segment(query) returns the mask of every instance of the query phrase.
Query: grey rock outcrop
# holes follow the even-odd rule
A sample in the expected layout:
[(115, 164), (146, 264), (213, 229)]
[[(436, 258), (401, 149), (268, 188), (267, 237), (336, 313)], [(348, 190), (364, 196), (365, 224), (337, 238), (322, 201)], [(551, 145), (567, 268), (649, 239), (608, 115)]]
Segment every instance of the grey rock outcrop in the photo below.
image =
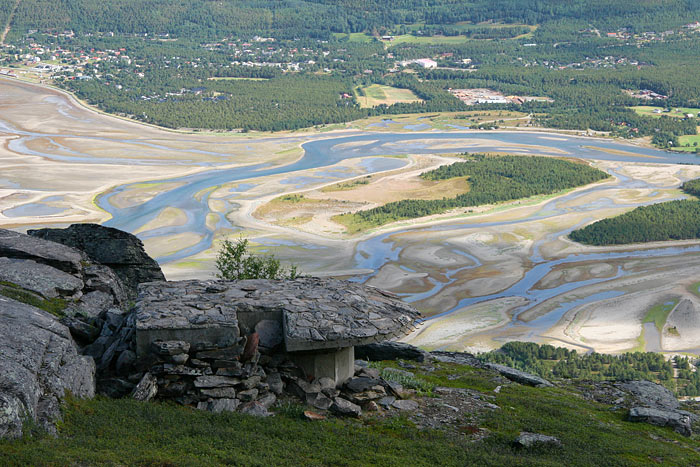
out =
[(700, 420), (697, 415), (679, 409), (680, 403), (670, 390), (658, 384), (647, 381), (629, 381), (631, 382), (616, 383), (615, 386), (625, 394), (626, 403), (630, 408), (628, 417), (630, 421), (647, 423), (659, 426), (668, 426), (684, 436), (692, 436), (692, 425)]
[(9, 230), (0, 229), (0, 257), (32, 260), (39, 263), (48, 265), (65, 272), (72, 273), (76, 273), (80, 271), (82, 267), (82, 263), (86, 258), (84, 254), (73, 248), (52, 242), (47, 242), (40, 239)]
[(670, 390), (658, 384), (647, 381), (630, 381), (617, 384), (619, 388), (630, 395), (633, 399), (635, 405), (652, 408), (672, 410), (678, 409), (679, 402)]
[(502, 365), (490, 363), (486, 363), (485, 367), (496, 371), (509, 380), (522, 384), (537, 387), (553, 387), (552, 383), (538, 376), (534, 375), (512, 368)]
[(658, 426), (667, 426), (672, 428), (677, 432), (685, 436), (692, 436), (692, 424), (694, 416), (688, 412), (677, 410), (667, 410), (644, 407), (632, 407), (629, 413), (629, 420), (635, 422), (643, 422)]
[(514, 442), (515, 445), (522, 447), (529, 448), (537, 446), (546, 446), (561, 447), (561, 441), (555, 437), (542, 434), (526, 432), (521, 432)]
[(430, 353), (431, 357), (441, 362), (448, 363), (452, 363), (471, 366), (479, 368), (483, 367), (483, 363), (473, 355), (468, 353), (460, 352), (434, 351)]
[(56, 268), (27, 259), (16, 259), (4, 257), (0, 257), (0, 281), (12, 283), (24, 289), (40, 295), (48, 299), (63, 297), (80, 297), (84, 284), (80, 278)]
[[(0, 281), (15, 289), (41, 300), (62, 299), (64, 306), (63, 314), (73, 317), (92, 325), (109, 309), (124, 306), (127, 299), (120, 280), (108, 267), (90, 262), (84, 253), (71, 247), (50, 241), (7, 230), (0, 229)], [(75, 337), (82, 339), (91, 334), (76, 328)], [(71, 323), (78, 325), (77, 321), (72, 321)]]
[(77, 397), (93, 397), (95, 392), (95, 366), (91, 358), (80, 355), (67, 327), (61, 324), (51, 315), (41, 310), (0, 296), (0, 437), (21, 437), (23, 421), (27, 416), (51, 432), (55, 432), (54, 422), (60, 417), (60, 402), (67, 391)]
[(74, 224), (65, 229), (49, 229), (29, 230), (28, 234), (35, 237), (55, 242), (75, 248), (85, 253), (90, 260), (109, 267), (117, 274), (123, 283), (129, 296), (133, 298), (137, 295), (137, 287), (139, 283), (166, 280), (157, 262), (146, 254), (142, 243), (137, 237), (124, 231), (95, 224)]
[(355, 357), (361, 359), (372, 361), (393, 360), (401, 359), (418, 361), (419, 362), (424, 362), (430, 358), (430, 354), (423, 350), (409, 344), (391, 341), (383, 341), (385, 342), (373, 343), (355, 347)]

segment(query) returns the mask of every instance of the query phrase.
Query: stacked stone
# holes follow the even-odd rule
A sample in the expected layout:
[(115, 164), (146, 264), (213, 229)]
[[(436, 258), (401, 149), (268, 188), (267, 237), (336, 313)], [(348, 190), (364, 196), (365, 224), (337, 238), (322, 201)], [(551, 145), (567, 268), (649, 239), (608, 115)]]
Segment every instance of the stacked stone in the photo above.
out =
[(409, 399), (416, 391), (404, 389), (401, 384), (381, 378), (379, 370), (367, 367), (367, 362), (356, 361), (354, 376), (338, 388), (331, 378), (322, 378), (309, 382), (304, 379), (285, 374), (287, 381), (287, 391), (308, 405), (320, 411), (329, 411), (340, 416), (360, 417), (364, 411), (374, 412), (383, 409), (414, 410), (419, 406), (416, 402)]
[[(147, 371), (134, 391), (133, 397), (140, 400), (161, 399), (173, 400), (179, 403), (215, 412), (230, 411), (238, 411), (263, 416), (269, 415), (268, 410), (276, 401), (285, 388), (281, 377), (275, 368), (269, 368), (267, 372), (258, 362), (260, 358), (259, 352), (247, 343), (256, 341), (254, 336), (238, 339), (236, 345), (224, 347), (202, 343), (192, 344), (183, 340), (155, 341), (150, 346), (151, 353), (143, 360), (149, 362)], [(266, 359), (271, 367), (283, 362)]]

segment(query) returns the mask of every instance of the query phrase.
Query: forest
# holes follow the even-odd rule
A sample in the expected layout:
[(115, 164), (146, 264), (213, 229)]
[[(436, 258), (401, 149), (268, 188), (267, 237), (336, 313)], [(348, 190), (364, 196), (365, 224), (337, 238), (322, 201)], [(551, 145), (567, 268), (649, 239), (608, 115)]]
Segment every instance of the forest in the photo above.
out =
[[(673, 201), (638, 207), (633, 210), (616, 217), (600, 220), (581, 229), (573, 231), (569, 236), (572, 240), (586, 244), (599, 246), (674, 240), (684, 240), (700, 238), (700, 201), (693, 199)], [(700, 178), (684, 183), (681, 188), (688, 194), (696, 196), (700, 193)]]
[[(596, 381), (610, 380), (617, 381), (646, 380), (662, 384), (680, 396), (700, 396), (700, 373), (691, 371), (689, 357), (675, 356), (672, 362), (665, 359), (662, 354), (649, 352), (636, 352), (613, 355), (594, 353), (579, 354), (574, 350), (527, 342), (509, 342), (497, 350), (480, 354), (479, 358), (484, 361), (506, 365), (550, 379), (566, 379)], [(674, 364), (679, 373), (674, 378)]]
[(680, 18), (686, 18), (700, 11), (700, 6), (695, 2), (680, 0), (619, 1), (599, 0), (479, 0), (464, 2), (452, 0), (397, 0), (390, 2), (382, 0), (259, 0), (215, 2), (204, 0), (27, 0), (20, 2), (14, 26), (19, 29), (72, 29), (78, 32), (110, 31), (128, 33), (171, 34), (181, 36), (211, 37), (222, 33), (229, 34), (255, 33), (288, 37), (312, 37), (327, 38), (330, 32), (360, 32), (389, 29), (397, 25), (425, 24), (446, 25), (462, 22), (479, 23), (486, 21), (498, 21), (507, 23), (538, 24), (551, 21), (576, 21), (582, 24), (592, 21), (607, 27), (631, 27), (645, 32), (653, 24), (666, 28)]
[(442, 213), (452, 209), (478, 206), (526, 198), (537, 195), (548, 195), (608, 178), (608, 174), (585, 164), (555, 158), (536, 156), (519, 156), (511, 155), (495, 156), (483, 154), (464, 155), (468, 160), (423, 173), (421, 177), (427, 180), (441, 180), (453, 178), (464, 178), (465, 192), (453, 198), (446, 198), (435, 200), (403, 200), (351, 214), (357, 224), (373, 227), (400, 220), (417, 218)]

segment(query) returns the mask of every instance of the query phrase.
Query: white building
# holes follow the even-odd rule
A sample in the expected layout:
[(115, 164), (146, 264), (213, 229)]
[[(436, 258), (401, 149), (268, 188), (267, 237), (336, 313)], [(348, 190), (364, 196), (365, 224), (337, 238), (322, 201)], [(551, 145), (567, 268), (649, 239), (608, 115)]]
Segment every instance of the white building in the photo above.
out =
[(437, 62), (431, 59), (423, 58), (424, 59), (420, 59), (414, 60), (414, 63), (421, 65), (424, 68), (428, 69), (432, 69), (437, 68)]
[(405, 67), (412, 64), (418, 64), (424, 68), (429, 69), (437, 68), (437, 62), (431, 59), (425, 58), (417, 59), (405, 61), (402, 61), (400, 64)]

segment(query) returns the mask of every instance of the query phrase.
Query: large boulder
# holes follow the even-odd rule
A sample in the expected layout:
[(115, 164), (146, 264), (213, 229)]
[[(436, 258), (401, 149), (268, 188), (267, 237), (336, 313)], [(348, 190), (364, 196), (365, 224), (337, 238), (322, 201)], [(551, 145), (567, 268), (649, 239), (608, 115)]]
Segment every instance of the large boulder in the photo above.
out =
[(55, 422), (60, 416), (60, 401), (68, 391), (74, 396), (84, 398), (93, 397), (95, 392), (95, 366), (92, 359), (80, 355), (67, 327), (61, 324), (50, 314), (28, 305), (0, 296), (0, 437), (18, 437), (22, 435), (24, 419), (31, 419), (50, 432), (55, 432)]
[(86, 259), (85, 255), (74, 248), (57, 243), (44, 241), (40, 239), (9, 230), (0, 229), (0, 257), (19, 259), (26, 259), (51, 266), (62, 271), (70, 273), (76, 273), (80, 271), (82, 266), (82, 261)]
[(420, 362), (424, 362), (430, 358), (430, 354), (423, 350), (409, 344), (392, 341), (383, 341), (385, 342), (372, 343), (355, 347), (355, 358), (372, 361), (395, 360), (399, 359), (412, 360)]
[(76, 316), (82, 320), (98, 320), (110, 308), (123, 308), (127, 302), (127, 295), (120, 279), (109, 267), (94, 263), (82, 252), (70, 246), (12, 231), (0, 229), (0, 295), (9, 295), (13, 298), (26, 301), (19, 297), (27, 297), (33, 306), (42, 301), (54, 301), (52, 305), (64, 307), (60, 312), (68, 316)]
[(62, 307), (61, 313), (68, 317), (75, 317), (79, 320), (91, 325), (109, 309), (123, 307), (127, 301), (127, 297), (117, 276), (106, 266), (84, 263), (78, 273), (70, 274), (56, 268), (30, 260), (0, 257), (0, 295), (7, 295), (25, 302), (15, 294), (19, 293), (25, 297), (33, 297), (38, 301), (59, 300), (55, 305)]
[(645, 407), (632, 407), (629, 413), (629, 420), (635, 422), (643, 422), (662, 427), (667, 426), (672, 428), (677, 432), (685, 436), (692, 436), (692, 424), (695, 417), (691, 413), (679, 410), (668, 410)]
[(0, 281), (10, 283), (40, 295), (48, 299), (63, 297), (74, 297), (80, 294), (85, 284), (80, 278), (56, 268), (45, 264), (38, 263), (34, 260), (0, 257)]
[(664, 410), (674, 410), (679, 408), (679, 402), (671, 391), (663, 386), (649, 381), (629, 381), (618, 384), (618, 387), (628, 394), (632, 399), (636, 405)]
[(486, 363), (484, 367), (496, 371), (509, 380), (522, 384), (537, 387), (553, 387), (552, 383), (536, 375), (533, 375), (507, 366), (491, 363)]
[(670, 390), (658, 384), (647, 381), (631, 381), (627, 382), (616, 383), (616, 387), (625, 393), (625, 403), (630, 405), (629, 421), (648, 423), (654, 425), (671, 427), (675, 431), (685, 436), (692, 436), (692, 426), (699, 421), (700, 417), (689, 412), (680, 409), (680, 403)]
[[(77, 342), (81, 354), (93, 357), (100, 375), (99, 382), (104, 381), (115, 372), (128, 373), (133, 369), (134, 363), (128, 353), (122, 358), (122, 353), (133, 350), (133, 323), (127, 319), (126, 310), (128, 299), (120, 278), (107, 266), (93, 262), (82, 252), (72, 247), (40, 238), (0, 229), (0, 295), (51, 312)], [(130, 391), (134, 384), (126, 382), (121, 393)], [(0, 340), (0, 354), (4, 353), (3, 344)]]
[(93, 261), (109, 267), (117, 274), (123, 283), (130, 297), (136, 298), (138, 284), (153, 281), (164, 281), (165, 278), (157, 262), (146, 253), (142, 242), (132, 234), (116, 229), (102, 226), (97, 224), (74, 224), (64, 229), (41, 229), (28, 231), (29, 235), (69, 246), (82, 251)]

